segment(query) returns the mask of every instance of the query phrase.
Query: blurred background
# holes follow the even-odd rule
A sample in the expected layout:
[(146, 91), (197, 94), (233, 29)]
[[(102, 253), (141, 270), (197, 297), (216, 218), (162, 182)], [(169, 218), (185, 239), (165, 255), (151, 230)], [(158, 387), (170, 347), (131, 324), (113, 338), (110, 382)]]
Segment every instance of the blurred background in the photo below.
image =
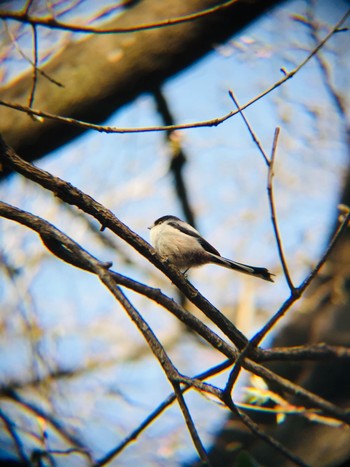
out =
[[(47, 251), (36, 234), (6, 219), (0, 219), (0, 343), (1, 349), (0, 378), (3, 389), (1, 401), (0, 457), (20, 457), (5, 421), (10, 419), (26, 454), (45, 448), (64, 450), (77, 439), (97, 460), (132, 432), (171, 391), (171, 386), (135, 326), (95, 277), (59, 261)], [(178, 197), (170, 164), (179, 145), (186, 157), (183, 174), (186, 191), (197, 229), (222, 255), (247, 264), (263, 266), (276, 274), (275, 285), (211, 265), (190, 272), (188, 279), (250, 338), (290, 294), (281, 269), (271, 222), (267, 194), (267, 166), (239, 114), (217, 126), (178, 130), (168, 139), (164, 132), (109, 134), (87, 131), (35, 161), (36, 165), (69, 182), (107, 207), (123, 222), (148, 241), (148, 227), (157, 218), (168, 213), (186, 219), (182, 202)], [(301, 282), (322, 254), (337, 217), (336, 210), (348, 168), (349, 49), (349, 32), (339, 32), (292, 78), (245, 110), (245, 114), (266, 153), (270, 156), (275, 128), (280, 127), (275, 170), (275, 195), (278, 220), (289, 268), (296, 286)], [(273, 85), (301, 62), (346, 12), (348, 1), (281, 1), (221, 43), (213, 41), (210, 51), (185, 69), (166, 78), (160, 88), (176, 125), (218, 118), (236, 108), (227, 91), (232, 90), (241, 106)], [(165, 276), (109, 230), (100, 233), (98, 223), (20, 175), (10, 174), (0, 181), (0, 199), (48, 220), (102, 261), (113, 261), (113, 270), (162, 290), (178, 301), (178, 293)], [(179, 408), (174, 405), (109, 465), (133, 465), (142, 459), (142, 466), (179, 465), (196, 457)], [(222, 357), (194, 335), (164, 309), (129, 291), (125, 293), (150, 325), (182, 374), (194, 375), (222, 361)], [(103, 27), (106, 21), (126, 17), (139, 2), (127, 2), (118, 9), (114, 2), (77, 1), (0, 2), (1, 12), (20, 12), (30, 3), (30, 15), (46, 18), (53, 16), (63, 22)], [(1, 21), (1, 87), (5, 95), (33, 71), (23, 55), (33, 58), (33, 31), (30, 25), (7, 19)], [(101, 123), (114, 127), (129, 128), (163, 125), (154, 94), (146, 92), (120, 107)], [(226, 410), (192, 391), (185, 396), (205, 446), (209, 447), (226, 417)], [(46, 69), (72, 42), (83, 43), (90, 36), (37, 26), (38, 66)], [(56, 465), (88, 465), (86, 455), (53, 455)], [(16, 139), (6, 138), (6, 116), (0, 118), (0, 129), (6, 141), (14, 146)], [(64, 92), (75, 69), (67, 69)], [(244, 395), (244, 378), (237, 388), (237, 397)], [(49, 414), (56, 423), (44, 422), (43, 414)], [(23, 100), (13, 100), (26, 105), (30, 89)], [(224, 376), (215, 378), (216, 385), (225, 381)], [(42, 109), (34, 98), (33, 108)], [(104, 50), (96, 50), (96, 58)]]

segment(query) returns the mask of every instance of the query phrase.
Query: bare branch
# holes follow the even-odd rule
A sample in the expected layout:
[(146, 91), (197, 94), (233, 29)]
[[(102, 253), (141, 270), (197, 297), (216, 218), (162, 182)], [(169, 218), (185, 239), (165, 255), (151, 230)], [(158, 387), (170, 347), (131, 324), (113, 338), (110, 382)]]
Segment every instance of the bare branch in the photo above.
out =
[(246, 370), (251, 372), (267, 381), (281, 388), (286, 392), (295, 396), (306, 404), (319, 408), (325, 413), (337, 419), (342, 421), (348, 425), (350, 425), (350, 414), (348, 410), (341, 408), (329, 401), (304, 388), (299, 385), (292, 382), (287, 379), (282, 377), (261, 365), (258, 365), (251, 360), (245, 359), (242, 365)]
[[(305, 407), (293, 405), (294, 413), (307, 415), (311, 413), (306, 407), (312, 407), (313, 414), (320, 417), (328, 416), (350, 425), (350, 410), (342, 408), (264, 367), (265, 362), (338, 359), (350, 359), (350, 348), (318, 344), (264, 350), (258, 347), (275, 325), (304, 293), (326, 261), (350, 221), (350, 212), (347, 211), (322, 257), (299, 286), (295, 287), (291, 278), (283, 248), (277, 220), (273, 181), (279, 129), (275, 131), (271, 157), (269, 158), (244, 114), (243, 110), (289, 79), (316, 54), (349, 15), (350, 10), (330, 32), (298, 66), (267, 90), (241, 107), (231, 91), (228, 93), (238, 109), (216, 119), (181, 125), (176, 125), (164, 97), (158, 89), (153, 93), (165, 126), (141, 128), (118, 128), (96, 125), (31, 109), (35, 97), (38, 74), (38, 43), (36, 18), (30, 17), (29, 11), (33, 1), (29, 0), (26, 4), (24, 21), (30, 24), (33, 30), (33, 74), (31, 94), (28, 107), (0, 101), (0, 105), (18, 109), (33, 116), (39, 114), (43, 117), (79, 127), (114, 133), (146, 131), (166, 131), (169, 142), (176, 129), (219, 125), (239, 112), (268, 168), (268, 179), (267, 188), (273, 227), (282, 268), (290, 290), (290, 296), (250, 341), (217, 309), (191, 285), (180, 272), (157, 255), (150, 245), (124, 224), (102, 205), (86, 194), (63, 180), (24, 161), (0, 138), (0, 170), (12, 169), (48, 190), (65, 203), (77, 207), (97, 220), (101, 225), (101, 231), (107, 227), (164, 273), (192, 303), (196, 305), (234, 344), (228, 343), (180, 305), (159, 290), (110, 270), (112, 263), (100, 261), (54, 226), (41, 218), (0, 201), (0, 216), (16, 221), (38, 233), (46, 247), (58, 258), (81, 269), (95, 274), (118, 302), (136, 326), (159, 363), (174, 392), (147, 417), (131, 434), (94, 464), (96, 466), (104, 465), (113, 459), (158, 417), (174, 400), (178, 403), (197, 453), (204, 464), (209, 465), (209, 459), (184, 396), (186, 391), (193, 390), (212, 395), (220, 404), (224, 404), (255, 435), (296, 465), (306, 466), (304, 462), (273, 437), (263, 431), (242, 409), (233, 399), (232, 390), (242, 368), (262, 378), (280, 392), (287, 394), (285, 401), (286, 406), (295, 397), (305, 403)], [(228, 358), (223, 363), (196, 377), (185, 376), (177, 369), (160, 341), (139, 311), (124, 293), (125, 287), (161, 305), (202, 337), (216, 350)], [(83, 446), (67, 433), (57, 420), (20, 399), (10, 384), (0, 387), (0, 394), (38, 415), (42, 413), (57, 433), (70, 442), (73, 447), (51, 450), (46, 446), (46, 432), (36, 437), (46, 448), (32, 454), (39, 463), (44, 456), (52, 463), (51, 454), (67, 455), (74, 452), (81, 452), (90, 457)], [(173, 150), (173, 164), (177, 163), (178, 192), (184, 191), (182, 203), (187, 219), (193, 224), (193, 216), (181, 170), (186, 158), (180, 145)], [(18, 457), (27, 462), (26, 455), (16, 425), (0, 410), (0, 417), (17, 451)], [(223, 389), (216, 383), (211, 385), (207, 378), (226, 370), (227, 383)], [(140, 26), (145, 29), (170, 25), (159, 22)], [(33, 374), (35, 381), (42, 385), (44, 379), (51, 377)], [(171, 20), (177, 22), (190, 21), (191, 14)], [(237, 2), (233, 0), (225, 2), (212, 10), (223, 8)], [(49, 20), (63, 28), (63, 23), (54, 18)], [(202, 11), (198, 17), (210, 14), (209, 10)], [(113, 30), (100, 30), (101, 35)], [(181, 159), (175, 160), (179, 154)]]
[(277, 360), (284, 361), (300, 361), (313, 360), (311, 361), (345, 358), (345, 359), (350, 358), (350, 348), (341, 346), (333, 346), (323, 343), (318, 344), (313, 344), (301, 346), (281, 348), (276, 347), (263, 350), (261, 357), (260, 362)]
[(79, 128), (83, 130), (92, 129), (100, 132), (109, 133), (128, 133), (145, 132), (164, 131), (195, 128), (217, 126), (253, 104), (283, 84), (303, 68), (308, 62), (340, 28), (350, 14), (350, 9), (328, 33), (296, 68), (289, 73), (285, 72), (283, 77), (268, 88), (235, 111), (230, 112), (224, 116), (204, 121), (199, 121), (185, 124), (164, 126), (158, 126), (134, 128), (119, 128), (103, 125), (92, 124), (75, 118), (70, 118), (32, 108), (16, 103), (1, 100), (0, 105), (10, 108), (32, 115), (52, 120)]
[(33, 215), (7, 205), (0, 201), (0, 215), (17, 221), (38, 232), (45, 244), (49, 249), (62, 259), (85, 270), (95, 273), (119, 302), (142, 334), (153, 353), (161, 365), (167, 377), (172, 385), (191, 437), (201, 459), (209, 465), (208, 459), (182, 395), (179, 391), (179, 384), (180, 376), (164, 349), (155, 335), (144, 319), (123, 293), (120, 288), (116, 286), (111, 273), (107, 270), (110, 264), (101, 262), (84, 250), (68, 237), (47, 222)]
[(347, 226), (350, 221), (350, 212), (343, 220), (336, 231), (324, 254), (318, 263), (299, 287), (293, 289), (292, 293), (288, 299), (283, 304), (280, 308), (268, 321), (259, 332), (257, 332), (253, 338), (249, 342), (245, 348), (241, 351), (228, 380), (225, 390), (227, 394), (230, 394), (239, 375), (244, 358), (248, 355), (252, 348), (257, 347), (268, 333), (280, 319), (302, 295), (315, 277), (322, 266), (326, 261), (338, 240), (347, 227)]
[(234, 326), (232, 322), (215, 307), (191, 285), (179, 271), (165, 260), (161, 258), (151, 246), (145, 241), (114, 216), (114, 214), (92, 198), (70, 184), (57, 177), (52, 176), (49, 172), (40, 169), (23, 160), (0, 138), (0, 163), (6, 166), (10, 166), (18, 172), (52, 192), (61, 199), (66, 202), (79, 208), (99, 221), (102, 226), (111, 230), (117, 235), (124, 240), (165, 274), (182, 292), (195, 305), (225, 333), (235, 344), (239, 348), (244, 347), (247, 341), (244, 335)]
[(0, 418), (3, 422), (4, 426), (5, 426), (7, 431), (12, 439), (16, 449), (18, 455), (24, 465), (28, 465), (29, 464), (29, 460), (26, 455), (23, 444), (22, 444), (21, 440), (16, 431), (15, 426), (11, 419), (7, 416), (1, 408), (0, 409)]
[(258, 345), (277, 322), (302, 295), (309, 286), (318, 273), (319, 271), (326, 261), (342, 234), (346, 229), (350, 220), (350, 213), (348, 213), (338, 227), (331, 240), (326, 250), (321, 258), (314, 268), (300, 286), (294, 289), (291, 295), (277, 312), (253, 338), (250, 343), (254, 346)]
[(270, 208), (271, 216), (272, 223), (277, 245), (278, 252), (286, 280), (290, 290), (292, 292), (294, 291), (294, 287), (289, 271), (283, 248), (277, 220), (275, 204), (274, 195), (273, 182), (274, 172), (274, 168), (277, 145), (280, 128), (276, 128), (274, 138), (271, 157), (268, 172), (268, 182), (267, 187), (269, 204)]
[(246, 125), (249, 132), (254, 142), (258, 148), (264, 159), (266, 164), (269, 168), (270, 162), (261, 144), (252, 128), (244, 114), (235, 96), (234, 95), (232, 90), (229, 90), (229, 95), (235, 104), (243, 120)]
[(226, 401), (226, 402), (231, 410), (256, 436), (271, 446), (275, 449), (287, 459), (289, 459), (293, 464), (298, 465), (302, 467), (309, 467), (304, 461), (294, 454), (281, 443), (271, 436), (266, 433), (260, 429), (259, 425), (253, 421), (250, 417), (236, 406), (230, 398), (230, 401)]
[[(100, 467), (108, 463), (115, 457), (126, 447), (133, 441), (157, 418), (177, 399), (174, 393), (172, 393), (141, 423), (138, 427), (117, 446), (110, 451), (102, 458), (96, 461), (93, 467)], [(216, 375), (225, 369), (231, 364), (229, 361), (226, 361), (214, 367), (195, 377), (196, 380), (201, 380)], [(183, 394), (189, 389), (191, 389), (191, 385), (187, 385), (180, 389)]]
[(20, 12), (12, 12), (0, 11), (0, 18), (4, 20), (8, 19), (35, 26), (40, 26), (55, 29), (88, 34), (92, 33), (97, 34), (122, 34), (171, 26), (199, 19), (225, 9), (231, 6), (239, 0), (225, 0), (222, 4), (209, 8), (200, 11), (195, 13), (186, 15), (176, 18), (172, 18), (147, 24), (142, 24), (130, 27), (116, 28), (100, 28), (89, 26), (70, 24), (61, 22), (54, 18), (44, 18), (29, 16), (28, 11)]
[(174, 383), (173, 386), (176, 397), (182, 412), (192, 439), (193, 443), (195, 446), (198, 454), (201, 460), (203, 465), (210, 467), (211, 465), (206, 451), (205, 450), (196, 428), (183, 396), (183, 394), (178, 383)]
[[(4, 25), (6, 32), (17, 51), (25, 61), (29, 63), (34, 69), (35, 66), (35, 62), (24, 53), (20, 47), (16, 39), (9, 28), (6, 22), (4, 22)], [(65, 86), (64, 85), (56, 80), (51, 76), (50, 76), (43, 70), (39, 67), (37, 67), (37, 72), (44, 77), (57, 86), (62, 88)], [(31, 107), (31, 105), (28, 106)]]
[(56, 417), (48, 413), (41, 407), (35, 403), (27, 400), (14, 390), (10, 390), (3, 396), (23, 407), (36, 416), (44, 419), (64, 440), (72, 445), (83, 454), (91, 461), (91, 457), (89, 451), (83, 443), (76, 437), (70, 433)]
[[(265, 378), (268, 380), (272, 379), (282, 385), (284, 389), (297, 395), (304, 397), (308, 400), (312, 401), (313, 405), (328, 411), (332, 416), (339, 416), (341, 420), (348, 421), (348, 417), (344, 414), (344, 412), (321, 398), (314, 397), (314, 395), (300, 387), (278, 377), (272, 373), (269, 373), (268, 370), (262, 367), (254, 365), (253, 362), (245, 361), (243, 366), (256, 374)], [(62, 191), (64, 182), (58, 179), (59, 183), (54, 184), (56, 192)], [(295, 299), (293, 297), (293, 301), (289, 300), (284, 305), (287, 310)], [(245, 352), (240, 354), (242, 360), (249, 350), (246, 348)], [(36, 175), (43, 175), (39, 169), (33, 167), (34, 171), (39, 171)], [(85, 199), (83, 193), (79, 192), (79, 198)], [(226, 347), (224, 352), (228, 354), (230, 351), (229, 347)], [(104, 263), (101, 263), (100, 268), (106, 267)], [(103, 207), (99, 205), (99, 210), (103, 212)], [(88, 206), (91, 202), (91, 198), (88, 197)], [(44, 172), (45, 176), (43, 179), (49, 175), (48, 173)], [(31, 167), (29, 163), (21, 162)], [(231, 354), (234, 359), (236, 354)], [(237, 362), (236, 367), (240, 366)], [(11, 157), (15, 157), (13, 153)], [(20, 163), (18, 167), (22, 167)], [(86, 207), (84, 203), (82, 203), (84, 207)], [(93, 262), (96, 262), (95, 258)]]
[(29, 99), (28, 107), (30, 107), (31, 108), (34, 102), (34, 99), (37, 82), (38, 72), (38, 44), (37, 29), (35, 25), (32, 26), (33, 42), (33, 76), (32, 87)]
[[(132, 320), (134, 321), (162, 366), (168, 378), (173, 385), (177, 399), (180, 393), (182, 400), (178, 400), (182, 410), (192, 438), (198, 453), (203, 461), (207, 461), (207, 456), (201, 442), (196, 429), (186, 405), (185, 405), (178, 383), (183, 382), (188, 386), (194, 387), (202, 391), (209, 392), (223, 400), (232, 410), (234, 405), (231, 399), (227, 399), (227, 391), (222, 391), (212, 386), (192, 378), (180, 376), (168, 357), (155, 335), (141, 316), (122, 293), (119, 288), (114, 286), (113, 276), (110, 271), (106, 270), (103, 264), (76, 245), (73, 249), (71, 245), (71, 241), (62, 234), (59, 236), (61, 242), (68, 240), (69, 251), (73, 251), (79, 258), (78, 263), (85, 265), (89, 264), (86, 269), (96, 273), (107, 287), (122, 305)], [(244, 414), (244, 421), (252, 431), (298, 465), (304, 465), (298, 458), (291, 453), (273, 438), (265, 434)], [(27, 225), (37, 227), (33, 220), (30, 221), (22, 216), (20, 220)], [(47, 234), (47, 229), (40, 227), (38, 230)], [(318, 400), (317, 396), (311, 395), (312, 399), (316, 401), (316, 407)], [(280, 378), (272, 374), (272, 378), (276, 381)], [(2, 205), (2, 214), (8, 214)], [(298, 395), (302, 394), (304, 390), (298, 391)], [(328, 404), (331, 408), (332, 413), (332, 404)], [(266, 374), (266, 369), (261, 368), (265, 372)], [(349, 418), (345, 415), (345, 419)]]
[[(315, 58), (320, 68), (325, 85), (334, 103), (335, 107), (341, 116), (346, 120), (346, 107), (345, 102), (337, 92), (331, 81), (330, 73), (327, 65), (321, 54), (317, 52)], [(311, 8), (309, 7), (307, 11), (309, 20), (307, 24), (309, 27), (311, 37), (315, 44), (319, 43), (318, 32), (318, 28), (316, 23), (314, 20)]]

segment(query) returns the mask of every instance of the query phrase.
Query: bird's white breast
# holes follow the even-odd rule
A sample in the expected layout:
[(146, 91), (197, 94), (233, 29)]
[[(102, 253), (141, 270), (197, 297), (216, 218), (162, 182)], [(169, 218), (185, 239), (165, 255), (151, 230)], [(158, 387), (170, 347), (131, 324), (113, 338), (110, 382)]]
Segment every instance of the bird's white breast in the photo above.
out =
[(161, 256), (168, 258), (171, 262), (179, 267), (187, 267), (188, 265), (189, 256), (192, 256), (194, 252), (202, 249), (196, 238), (186, 234), (175, 228), (165, 223), (153, 226), (150, 232), (150, 236), (151, 242), (154, 247)]

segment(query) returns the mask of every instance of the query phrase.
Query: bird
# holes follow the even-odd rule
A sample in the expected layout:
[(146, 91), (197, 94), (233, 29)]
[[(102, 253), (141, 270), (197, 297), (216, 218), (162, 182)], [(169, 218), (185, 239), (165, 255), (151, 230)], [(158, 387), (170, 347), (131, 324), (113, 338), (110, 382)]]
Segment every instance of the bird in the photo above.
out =
[(267, 268), (250, 266), (222, 257), (218, 251), (207, 241), (203, 238), (195, 228), (186, 222), (173, 215), (166, 215), (159, 218), (149, 227), (151, 243), (159, 255), (167, 260), (179, 269), (186, 274), (190, 268), (212, 263), (246, 274), (257, 277), (270, 282), (274, 282), (273, 278), (274, 274), (270, 273)]

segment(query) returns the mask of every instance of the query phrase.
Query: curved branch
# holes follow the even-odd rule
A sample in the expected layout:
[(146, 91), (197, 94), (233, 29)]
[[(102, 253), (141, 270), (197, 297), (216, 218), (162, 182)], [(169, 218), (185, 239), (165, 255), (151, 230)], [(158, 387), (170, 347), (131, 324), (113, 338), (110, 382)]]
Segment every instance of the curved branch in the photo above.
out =
[[(99, 35), (95, 34), (80, 41), (72, 41), (43, 67), (43, 71), (66, 87), (60, 89), (39, 75), (35, 97), (36, 108), (54, 115), (69, 116), (74, 119), (97, 124), (104, 121), (121, 106), (133, 100), (142, 93), (147, 92), (162, 84), (165, 80), (188, 66), (213, 49), (213, 45), (223, 42), (267, 9), (282, 0), (254, 0), (250, 2), (228, 2), (224, 9), (222, 0), (193, 0), (186, 2), (179, 0), (143, 0), (103, 27), (121, 30), (139, 24), (156, 24), (170, 18), (186, 17), (190, 15), (198, 16), (198, 11), (209, 9), (210, 14), (185, 22), (166, 27), (141, 31), (119, 35), (115, 34)], [(42, 156), (78, 136), (85, 130), (81, 127), (68, 127), (57, 121), (44, 121), (39, 124), (12, 110), (3, 108), (0, 111), (2, 131), (7, 141), (28, 160), (33, 160)], [(1, 101), (25, 104), (32, 85), (32, 72), (30, 71), (14, 83), (1, 90)]]
[(4, 166), (10, 167), (53, 193), (62, 200), (69, 204), (76, 206), (99, 221), (103, 228), (108, 228), (125, 241), (165, 274), (183, 293), (190, 301), (194, 304), (231, 339), (238, 348), (243, 348), (247, 342), (246, 337), (236, 328), (232, 322), (215, 307), (194, 287), (193, 287), (179, 271), (165, 260), (161, 258), (151, 246), (123, 223), (109, 210), (89, 196), (65, 181), (50, 174), (50, 173), (32, 165), (20, 158), (3, 140), (0, 135), (0, 163)]

